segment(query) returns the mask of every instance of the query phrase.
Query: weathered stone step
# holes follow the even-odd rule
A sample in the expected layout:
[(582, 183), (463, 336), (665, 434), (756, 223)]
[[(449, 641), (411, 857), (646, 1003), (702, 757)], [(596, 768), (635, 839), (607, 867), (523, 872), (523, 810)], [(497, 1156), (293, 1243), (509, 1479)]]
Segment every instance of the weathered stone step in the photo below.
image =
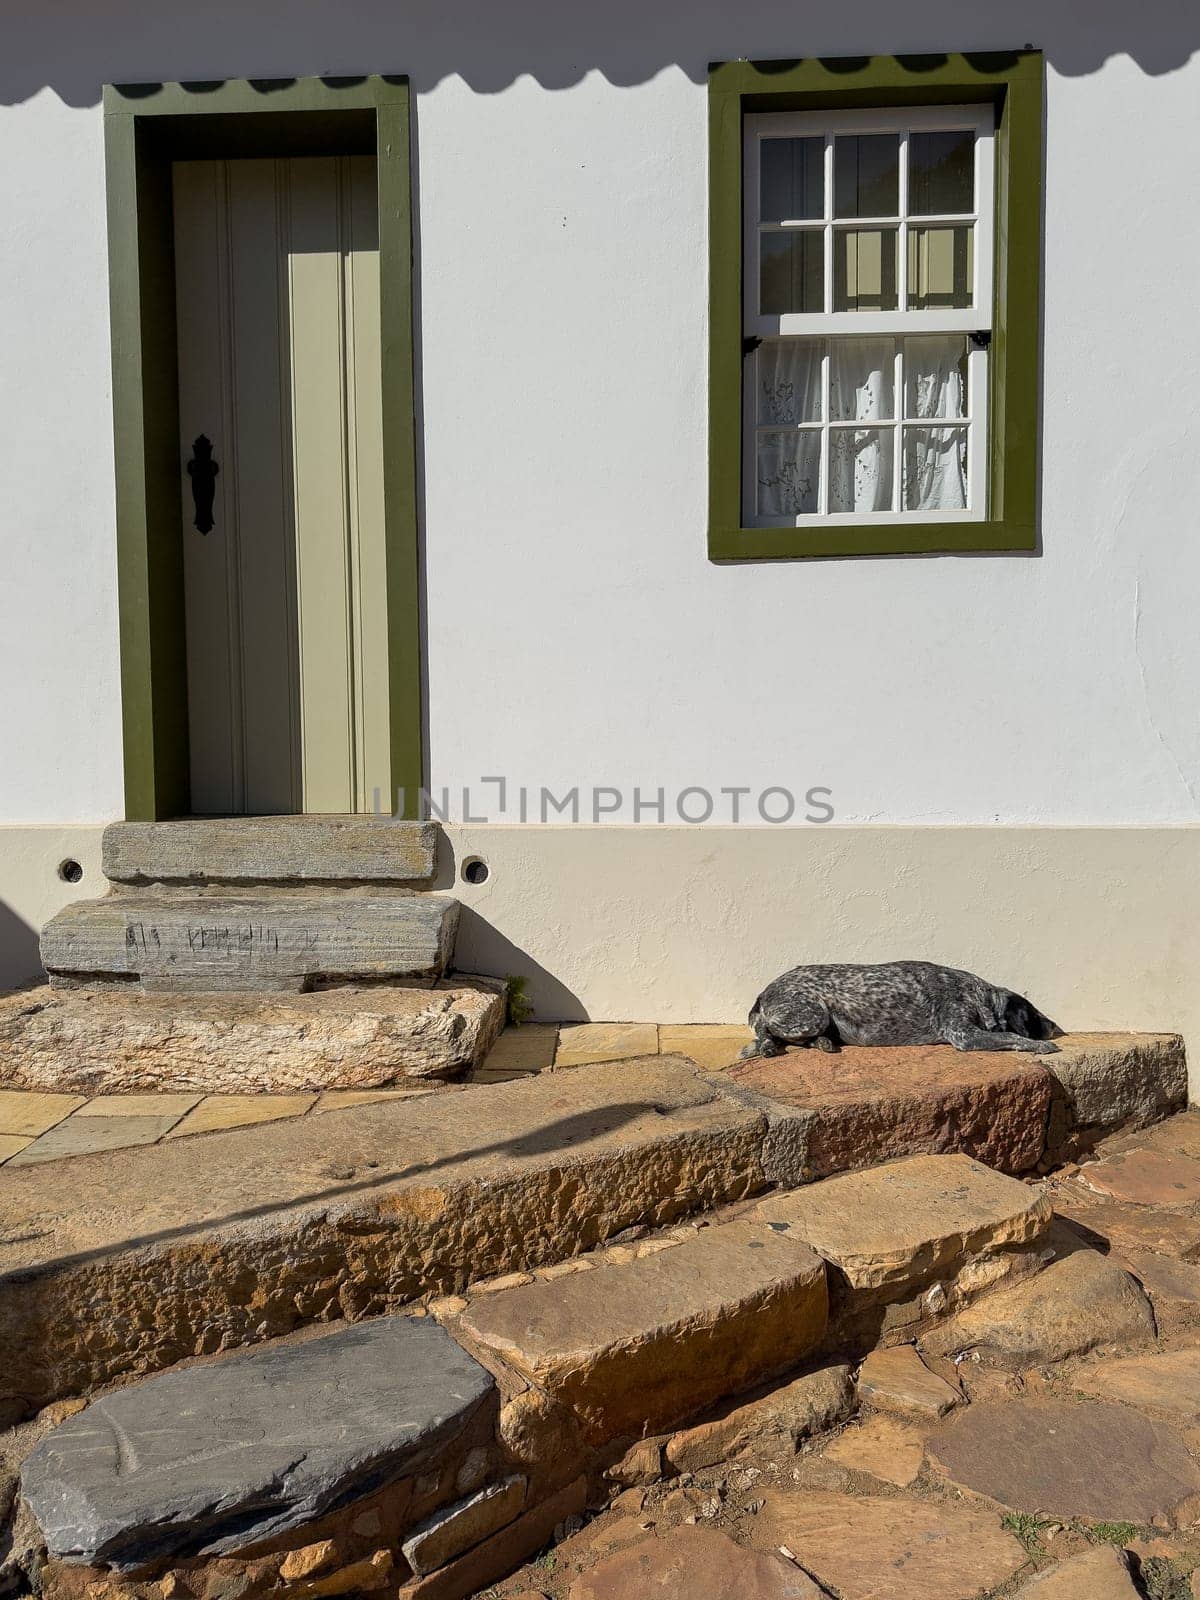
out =
[(289, 816), (173, 819), (159, 822), (123, 822), (111, 824), (103, 833), (102, 860), (104, 875), (116, 883), (138, 885), (157, 883), (189, 884), (264, 883), (300, 885), (310, 883), (431, 883), (435, 875), (438, 832), (436, 824), (373, 816), (300, 815)]
[(206, 1093), (291, 1092), (378, 1088), (413, 1079), (449, 1079), (480, 1063), (504, 1025), (505, 1003), (501, 984), (458, 978), (413, 987), (386, 983), (335, 987), (304, 994), (146, 992), (125, 984), (88, 988), (41, 988), (0, 997), (0, 1081), (5, 1087), (89, 1094), (193, 1090)]
[(472, 1281), (563, 1260), (633, 1225), (664, 1225), (762, 1189), (764, 1118), (722, 1097), (688, 1062), (656, 1057), (409, 1101), (396, 1101), (46, 1165), (0, 1171), (0, 1426), (63, 1395), (82, 1394), (120, 1376), (163, 1368), (191, 1355), (267, 1339), (309, 1322), (387, 1312), (427, 1292), (454, 1293)]
[[(761, 1201), (752, 1215), (707, 1227), (681, 1239), (678, 1233), (612, 1253), (589, 1271), (479, 1291), (446, 1314), (446, 1326), (494, 1367), (510, 1369), (574, 1414), (589, 1444), (669, 1430), (708, 1406), (796, 1366), (817, 1349), (850, 1357), (933, 1321), (1004, 1277), (1042, 1265), (1034, 1248), (1050, 1217), (1042, 1192), (960, 1156), (910, 1158), (867, 1172), (839, 1177)], [(826, 1263), (831, 1270), (835, 1325), (829, 1326)]]
[[(275, 1331), (314, 1287), (358, 1291), (334, 1309), (373, 1310), (387, 1301), (385, 1253), (416, 1281), (453, 1261), (466, 1296), (435, 1301), (420, 1322), (394, 1318), (253, 1355), (244, 1352), (116, 1391), (57, 1429), (26, 1463), (23, 1485), (55, 1557), (41, 1583), (48, 1600), (74, 1600), (113, 1567), (153, 1578), (167, 1594), (279, 1593), (292, 1600), (387, 1588), (408, 1600), (461, 1600), (503, 1577), (582, 1504), (601, 1467), (618, 1482), (637, 1451), (689, 1472), (756, 1427), (802, 1436), (842, 1418), (853, 1401), (847, 1365), (796, 1373), (829, 1342), (829, 1282), (840, 1285), (843, 1325), (888, 1339), (885, 1312), (919, 1298), (926, 1321), (968, 1300), (1021, 1257), (1032, 1271), (1048, 1208), (1040, 1191), (958, 1156), (912, 1158), (822, 1183), (546, 1266), (624, 1220), (600, 1209), (638, 1187), (637, 1211), (662, 1222), (706, 1187), (708, 1207), (760, 1158), (765, 1123), (734, 1103), (703, 1099), (703, 1080), (679, 1062), (551, 1075), (487, 1094), (510, 1112), (467, 1157), (439, 1147), (426, 1111), (365, 1203), (344, 1209), (344, 1191), (321, 1192), (297, 1123), (270, 1155), (308, 1200), (278, 1213), (258, 1171), (248, 1191), (230, 1187), (231, 1165), (250, 1170), (250, 1143), (234, 1134), (202, 1143), (211, 1225), (176, 1231), (155, 1196), (127, 1183), (142, 1237), (113, 1237), (114, 1175), (103, 1157), (83, 1162), (95, 1211), (85, 1236), (70, 1232), (75, 1194), (37, 1191), (43, 1206), (8, 1247), (13, 1269), (0, 1283), (0, 1328), (15, 1326), (22, 1306), (32, 1338), (0, 1352), (3, 1378), (37, 1355), (50, 1393), (66, 1370), (98, 1369), (98, 1346), (150, 1327), (134, 1365), (162, 1361), (165, 1327), (227, 1339)], [(427, 1471), (392, 1444), (415, 1408), (386, 1387), (411, 1380), (444, 1431), (460, 1402), (476, 1409)], [(911, 1352), (862, 1375), (876, 1405), (894, 1391), (911, 1408), (913, 1371), (930, 1419), (952, 1402), (924, 1392), (940, 1380)], [(327, 1158), (357, 1152), (373, 1174), (381, 1121), (398, 1130), (394, 1106), (328, 1119)], [(432, 1368), (413, 1374), (408, 1348), (418, 1329), (450, 1338), (472, 1358), (460, 1381), (441, 1344)], [(360, 1335), (369, 1380), (325, 1357)], [(538, 1275), (465, 1285), (481, 1265), (538, 1267)], [(631, 1144), (629, 1130), (648, 1114), (670, 1126)], [(73, 1253), (54, 1271), (39, 1230)], [(767, 1395), (760, 1385), (786, 1372), (787, 1384)], [(307, 1415), (297, 1374), (318, 1402)], [(601, 1091), (581, 1126), (577, 1106)], [(646, 1437), (692, 1424), (668, 1441)], [(253, 1307), (253, 1330), (236, 1315)]]
[(219, 1554), (259, 1545), (374, 1491), (431, 1474), (437, 1483), (472, 1447), (485, 1449), (494, 1429), (497, 1402), (493, 1378), (432, 1322), (392, 1316), (295, 1344), (239, 1354), (225, 1360), (166, 1373), (108, 1394), (61, 1424), (34, 1449), (21, 1470), (21, 1490), (44, 1534), (52, 1559), (129, 1571), (154, 1560)]
[(988, 1250), (1034, 1242), (1050, 1222), (1050, 1206), (1042, 1190), (996, 1173), (963, 1155), (911, 1157), (767, 1198), (757, 1206), (762, 1217), (803, 1235), (821, 1255), (836, 1265), (852, 1288), (881, 1288), (956, 1273), (967, 1259)]
[(824, 1337), (827, 1318), (825, 1263), (801, 1240), (753, 1219), (709, 1227), (668, 1249), (563, 1278), (527, 1284), (478, 1297), (450, 1324), (477, 1347), (491, 1353), (575, 1413), (589, 1444), (671, 1428), (714, 1402), (797, 1365)]
[(1001, 1281), (1039, 1271), (1041, 1242), (1052, 1213), (1042, 1190), (986, 1168), (964, 1155), (912, 1157), (769, 1197), (757, 1206), (760, 1217), (805, 1239), (830, 1265), (831, 1320), (828, 1347), (861, 1353), (872, 1347), (912, 1339), (925, 1327)]
[(1037, 1058), (1006, 1052), (959, 1052), (948, 1046), (848, 1049), (836, 1054), (796, 1049), (778, 1057), (749, 1059), (721, 1073), (722, 1079), (771, 1118), (766, 1161), (770, 1178), (785, 1187), (912, 1154), (961, 1152), (1003, 1172), (1018, 1173), (1064, 1160), (1111, 1128), (1145, 1126), (1187, 1104), (1187, 1067), (1182, 1039), (1169, 1034), (1080, 1034), (1061, 1037), (1057, 1054)]
[(47, 924), (41, 938), (41, 960), (52, 981), (133, 980), (150, 989), (236, 989), (299, 988), (317, 979), (440, 977), (451, 960), (459, 911), (458, 901), (443, 895), (341, 891), (284, 891), (202, 894), (157, 890), (110, 894), (102, 899), (70, 903)]

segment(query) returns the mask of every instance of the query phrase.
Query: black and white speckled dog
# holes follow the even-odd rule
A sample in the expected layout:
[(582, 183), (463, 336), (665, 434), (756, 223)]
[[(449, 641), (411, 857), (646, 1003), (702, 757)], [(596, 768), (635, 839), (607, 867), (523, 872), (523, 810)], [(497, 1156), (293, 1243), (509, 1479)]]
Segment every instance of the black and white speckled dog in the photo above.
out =
[(919, 961), (900, 961), (873, 965), (839, 964), (798, 966), (775, 980), (760, 994), (749, 1015), (756, 1039), (741, 1052), (742, 1057), (780, 1055), (787, 1045), (808, 1046), (835, 1052), (843, 1045), (892, 1046), (947, 1043), (959, 1050), (1014, 1050), (1043, 1054), (1058, 1051), (1052, 1040), (1063, 1032), (1023, 996), (994, 986), (968, 972)]

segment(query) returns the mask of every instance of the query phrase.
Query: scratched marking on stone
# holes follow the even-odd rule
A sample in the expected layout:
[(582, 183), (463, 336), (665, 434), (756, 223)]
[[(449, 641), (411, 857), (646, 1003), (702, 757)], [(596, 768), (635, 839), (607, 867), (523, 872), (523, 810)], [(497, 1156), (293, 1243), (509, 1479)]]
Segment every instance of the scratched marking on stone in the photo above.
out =
[(223, 955), (251, 955), (259, 951), (277, 955), (281, 947), (279, 930), (263, 924), (248, 924), (240, 927), (187, 927), (185, 934), (189, 949), (194, 952), (211, 952)]
[[(104, 1422), (110, 1431), (115, 1449), (114, 1477), (126, 1477), (136, 1473), (144, 1478), (161, 1472), (174, 1472), (260, 1445), (265, 1440), (265, 1428), (236, 1419), (223, 1420), (215, 1425), (219, 1430), (228, 1428), (228, 1437), (216, 1437), (211, 1443), (189, 1450), (178, 1450), (178, 1446), (187, 1436), (179, 1422), (168, 1422), (159, 1427), (143, 1427), (139, 1432), (142, 1442), (151, 1446), (151, 1457), (155, 1454), (154, 1446), (165, 1440), (168, 1447), (162, 1459), (144, 1460), (134, 1439), (120, 1421), (99, 1401), (92, 1408), (92, 1414)], [(288, 1470), (297, 1463), (291, 1462)]]

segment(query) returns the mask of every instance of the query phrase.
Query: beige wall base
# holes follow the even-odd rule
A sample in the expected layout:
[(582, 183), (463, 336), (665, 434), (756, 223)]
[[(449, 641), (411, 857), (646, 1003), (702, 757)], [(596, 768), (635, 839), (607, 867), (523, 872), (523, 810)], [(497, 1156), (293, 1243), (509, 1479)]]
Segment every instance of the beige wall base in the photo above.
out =
[[(101, 895), (107, 887), (101, 871), (101, 839), (104, 824), (79, 825), (0, 825), (0, 990), (14, 987), (42, 974), (37, 945), (40, 928), (68, 902)], [(83, 869), (83, 878), (74, 885), (60, 878), (60, 868), (66, 860), (75, 860)]]
[[(460, 971), (525, 975), (539, 1020), (651, 1020), (665, 1022), (743, 1022), (758, 989), (781, 971), (799, 962), (923, 958), (965, 967), (1025, 993), (1071, 1031), (1137, 1030), (1182, 1032), (1192, 1055), (1192, 1096), (1200, 1096), (1200, 827), (885, 827), (731, 828), (448, 825), (436, 884), (464, 904), (455, 964)], [(36, 930), (67, 901), (101, 893), (100, 826), (0, 828), (0, 988), (37, 974)], [(485, 860), (490, 877), (478, 887), (463, 881), (460, 867), (471, 856)], [(67, 856), (84, 866), (83, 882), (68, 886), (56, 874)]]
[[(440, 884), (464, 902), (456, 962), (465, 971), (526, 974), (539, 1018), (653, 1019), (665, 1022), (742, 1022), (760, 987), (789, 966), (802, 962), (920, 958), (965, 967), (1026, 993), (1067, 1029), (1180, 1031), (1191, 1049), (1193, 1097), (1200, 1091), (1200, 828), (908, 827), (707, 828), (448, 826)], [(455, 868), (479, 855), (491, 869), (487, 883), (473, 888)]]

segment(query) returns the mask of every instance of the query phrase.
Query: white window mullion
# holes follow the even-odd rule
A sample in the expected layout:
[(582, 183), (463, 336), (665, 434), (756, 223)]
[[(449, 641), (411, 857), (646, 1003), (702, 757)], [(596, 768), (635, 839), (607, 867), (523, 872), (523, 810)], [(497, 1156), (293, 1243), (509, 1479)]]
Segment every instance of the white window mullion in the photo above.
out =
[(823, 300), (825, 315), (831, 314), (833, 309), (833, 271), (834, 261), (832, 220), (833, 210), (834, 156), (834, 141), (832, 132), (826, 132), (825, 138), (823, 171), (824, 178), (823, 259)]
[(902, 473), (903, 421), (905, 413), (903, 342), (898, 340), (894, 364), (894, 413), (896, 419), (894, 437), (893, 464), (893, 488), (892, 509), (898, 512), (903, 509), (901, 497), (902, 489)]
[(899, 213), (900, 219), (898, 233), (898, 292), (897, 305), (901, 313), (908, 313), (908, 273), (907, 224), (908, 206), (908, 167), (909, 129), (903, 129), (900, 134), (899, 155)]
[(829, 499), (830, 439), (830, 405), (831, 363), (828, 342), (826, 341), (822, 352), (821, 447), (821, 457), (819, 495), (819, 515), (828, 515)]

